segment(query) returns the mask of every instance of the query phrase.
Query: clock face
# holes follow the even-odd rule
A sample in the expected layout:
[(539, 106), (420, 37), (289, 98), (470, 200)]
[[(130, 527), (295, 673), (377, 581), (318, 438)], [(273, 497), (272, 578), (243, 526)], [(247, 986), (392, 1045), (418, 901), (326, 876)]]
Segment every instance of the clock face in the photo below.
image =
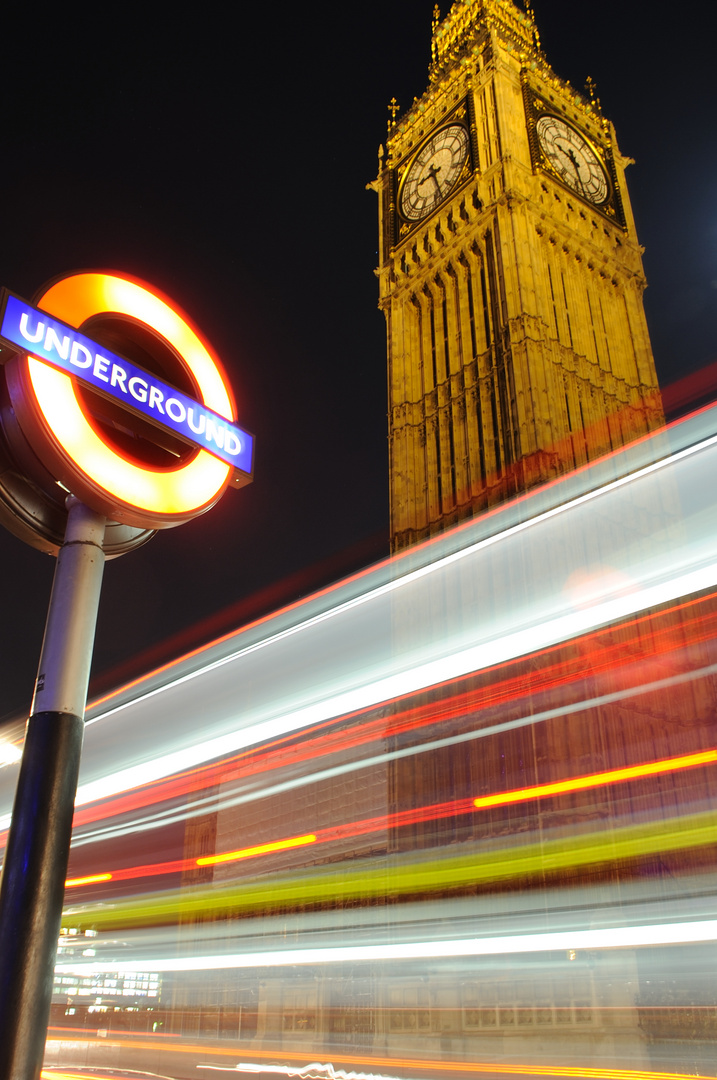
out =
[(557, 117), (547, 115), (540, 118), (535, 126), (540, 146), (548, 161), (562, 182), (584, 198), (597, 205), (604, 203), (610, 194), (606, 172), (592, 147), (576, 129)]
[(439, 131), (424, 144), (410, 165), (402, 183), (399, 199), (401, 213), (408, 221), (418, 221), (433, 211), (448, 195), (458, 181), (469, 152), (468, 132), (462, 124), (452, 124)]

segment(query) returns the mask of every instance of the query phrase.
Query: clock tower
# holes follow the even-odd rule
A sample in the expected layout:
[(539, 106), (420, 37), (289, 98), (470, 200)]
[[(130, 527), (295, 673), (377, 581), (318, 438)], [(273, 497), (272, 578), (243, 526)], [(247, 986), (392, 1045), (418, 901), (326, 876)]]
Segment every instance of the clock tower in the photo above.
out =
[(620, 154), (612, 125), (603, 115), (591, 85), (584, 95), (556, 76), (544, 58), (529, 3), (522, 9), (510, 0), (456, 0), (443, 21), (435, 8), (429, 87), (403, 115), (393, 115), (374, 188), (379, 194), (380, 305), (387, 321), (392, 551), (402, 549), (514, 495), (553, 478), (626, 443), (664, 422), (642, 300), (645, 278), (623, 172), (629, 161)]

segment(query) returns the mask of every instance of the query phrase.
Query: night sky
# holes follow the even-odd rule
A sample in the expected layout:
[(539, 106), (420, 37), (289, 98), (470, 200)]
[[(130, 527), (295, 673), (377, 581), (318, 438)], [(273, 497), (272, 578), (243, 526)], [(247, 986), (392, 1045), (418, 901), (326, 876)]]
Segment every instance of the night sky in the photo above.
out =
[[(146, 547), (107, 565), (95, 656), (96, 690), (388, 552), (385, 332), (377, 306), (376, 196), (364, 187), (374, 176), (392, 95), (404, 108), (427, 87), (432, 0), (385, 0), (382, 5), (318, 3), (307, 5), (235, 5), (220, 17), (214, 4), (165, 10), (167, 22), (153, 10), (112, 5), (115, 16), (68, 24), (58, 12), (40, 21), (32, 7), (3, 21), (1, 283), (30, 298), (43, 282), (64, 271), (97, 268), (130, 272), (159, 287), (182, 306), (210, 339), (229, 373), (239, 405), (239, 422), (257, 434), (256, 481), (190, 525), (158, 534)], [(664, 384), (717, 359), (717, 150), (713, 114), (711, 3), (686, 0), (666, 19), (641, 0), (609, 0), (589, 7), (570, 0), (535, 0), (544, 53), (557, 73), (581, 89), (590, 74), (624, 152), (636, 160), (627, 175), (650, 287), (646, 301), (659, 377)], [(17, 717), (30, 702), (54, 562), (3, 532), (0, 716)]]

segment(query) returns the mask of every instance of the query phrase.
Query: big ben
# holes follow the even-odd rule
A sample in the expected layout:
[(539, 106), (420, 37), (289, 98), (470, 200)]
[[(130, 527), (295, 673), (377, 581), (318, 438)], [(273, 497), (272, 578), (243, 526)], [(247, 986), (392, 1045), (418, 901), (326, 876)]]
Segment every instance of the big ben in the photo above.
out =
[(612, 125), (603, 115), (592, 87), (583, 95), (553, 73), (542, 52), (532, 13), (509, 0), (456, 0), (443, 21), (435, 8), (429, 88), (403, 115), (393, 116), (374, 187), (379, 195), (379, 300), (387, 322), (391, 523), (391, 550), (399, 550), (629, 442), (664, 422), (642, 299), (646, 281), (623, 172), (629, 161), (620, 154)]

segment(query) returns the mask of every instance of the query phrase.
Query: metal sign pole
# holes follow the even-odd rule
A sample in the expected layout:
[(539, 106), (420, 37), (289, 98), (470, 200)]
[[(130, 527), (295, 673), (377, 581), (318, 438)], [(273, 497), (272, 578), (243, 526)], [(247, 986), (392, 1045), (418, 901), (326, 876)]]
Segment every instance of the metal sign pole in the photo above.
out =
[(25, 743), (0, 887), (0, 1077), (4, 1080), (38, 1080), (42, 1066), (49, 1016), (83, 736), (86, 699), (104, 563), (103, 540), (106, 520), (70, 495), (67, 501), (69, 511), (64, 542), (58, 554), (32, 710), (27, 726)]

